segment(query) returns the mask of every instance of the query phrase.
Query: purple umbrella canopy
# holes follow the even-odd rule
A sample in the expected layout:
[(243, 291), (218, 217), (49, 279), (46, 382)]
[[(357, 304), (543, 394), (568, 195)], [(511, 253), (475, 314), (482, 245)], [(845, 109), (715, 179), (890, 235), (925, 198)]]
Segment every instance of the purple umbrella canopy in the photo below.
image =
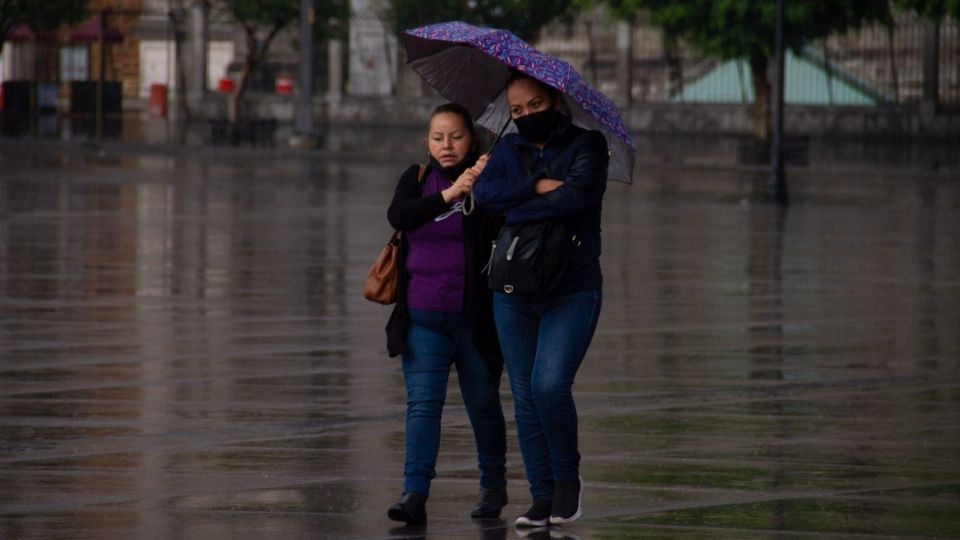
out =
[(407, 64), (443, 96), (466, 107), (480, 124), (498, 133), (510, 117), (504, 90), (513, 70), (524, 73), (558, 90), (575, 125), (600, 131), (606, 136), (611, 157), (608, 175), (610, 179), (632, 183), (635, 148), (616, 106), (609, 98), (589, 86), (570, 64), (537, 50), (507, 30), (478, 27), (455, 20), (404, 31), (402, 37), (407, 52)]

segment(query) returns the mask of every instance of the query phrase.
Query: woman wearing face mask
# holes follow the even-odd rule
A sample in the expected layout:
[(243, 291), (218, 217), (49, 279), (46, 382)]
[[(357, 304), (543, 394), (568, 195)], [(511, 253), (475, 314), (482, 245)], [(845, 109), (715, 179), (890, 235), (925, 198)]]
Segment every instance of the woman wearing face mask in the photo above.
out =
[(559, 92), (534, 79), (517, 73), (507, 85), (507, 102), (519, 133), (503, 136), (476, 182), (473, 191), (478, 207), (492, 213), (503, 213), (507, 225), (552, 220), (562, 221), (579, 241), (573, 244), (558, 292), (540, 295), (494, 292), (494, 316), (514, 399), (519, 442), (533, 501), (529, 510), (515, 520), (518, 526), (539, 526), (572, 522), (581, 515), (582, 481), (580, 477), (576, 409), (572, 394), (573, 381), (594, 333), (601, 306), (600, 233), (602, 196), (605, 190), (609, 156), (603, 134), (573, 126), (568, 117), (559, 111)]
[(499, 384), (503, 363), (493, 324), (491, 295), (482, 272), (488, 246), (498, 227), (480, 210), (464, 216), (461, 207), (487, 157), (477, 158), (474, 123), (464, 107), (452, 103), (440, 106), (431, 114), (426, 142), (430, 160), (421, 177), (420, 165), (411, 165), (398, 181), (387, 219), (402, 234), (400, 277), (397, 303), (386, 328), (390, 356), (402, 355), (402, 365), (407, 394), (403, 495), (388, 511), (390, 519), (412, 523), (426, 522), (425, 505), (438, 456), (441, 416), (451, 364), (456, 364), (459, 383), (476, 441), (480, 474), (480, 498), (471, 517), (497, 517), (506, 503), (505, 425), (499, 397)]

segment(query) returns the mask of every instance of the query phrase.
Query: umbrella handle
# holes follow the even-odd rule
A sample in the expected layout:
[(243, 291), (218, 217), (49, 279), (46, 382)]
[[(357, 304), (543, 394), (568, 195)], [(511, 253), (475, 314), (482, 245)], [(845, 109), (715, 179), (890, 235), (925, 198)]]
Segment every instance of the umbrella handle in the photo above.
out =
[[(464, 200), (464, 202), (461, 208), (463, 215), (468, 216), (475, 210), (475, 201), (472, 194), (467, 194)], [(493, 149), (502, 136), (509, 124), (512, 118), (508, 118), (500, 130), (497, 136), (486, 153), (489, 157)]]
[[(467, 194), (464, 200), (464, 202), (461, 208), (463, 215), (468, 216), (475, 210), (475, 201), (472, 194)], [(508, 118), (500, 130), (497, 136), (485, 154), (489, 156), (492, 152), (493, 149), (502, 136), (509, 124), (512, 118)]]
[(509, 125), (512, 119), (513, 118), (508, 118), (500, 130), (497, 136), (486, 153), (489, 157), (497, 143), (501, 138), (506, 129)]

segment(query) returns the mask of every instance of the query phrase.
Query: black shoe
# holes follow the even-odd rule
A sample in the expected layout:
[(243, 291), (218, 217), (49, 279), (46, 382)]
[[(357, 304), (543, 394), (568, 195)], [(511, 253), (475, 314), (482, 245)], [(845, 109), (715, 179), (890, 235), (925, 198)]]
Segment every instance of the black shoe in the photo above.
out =
[(517, 518), (515, 522), (515, 526), (528, 527), (542, 527), (548, 525), (551, 517), (551, 511), (552, 501), (544, 499), (534, 499), (533, 504), (527, 512)]
[(569, 481), (555, 481), (553, 505), (549, 520), (550, 524), (563, 524), (573, 522), (581, 516), (582, 481), (578, 476), (578, 479)]
[(508, 500), (506, 488), (492, 488), (491, 489), (481, 488), (479, 498), (470, 515), (471, 518), (496, 518), (500, 516), (502, 508), (507, 504)]
[(408, 492), (403, 494), (400, 500), (389, 508), (388, 513), (388, 517), (393, 520), (400, 521), (410, 524), (425, 524), (427, 519), (425, 507), (427, 496), (413, 492)]

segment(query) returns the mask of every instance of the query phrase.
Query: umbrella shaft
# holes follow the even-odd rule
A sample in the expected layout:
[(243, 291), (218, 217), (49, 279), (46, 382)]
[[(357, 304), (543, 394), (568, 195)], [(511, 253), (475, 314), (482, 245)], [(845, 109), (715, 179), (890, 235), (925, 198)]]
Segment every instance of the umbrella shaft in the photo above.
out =
[(489, 155), (500, 139), (513, 118), (508, 118), (500, 130), (487, 152), (487, 155)]

